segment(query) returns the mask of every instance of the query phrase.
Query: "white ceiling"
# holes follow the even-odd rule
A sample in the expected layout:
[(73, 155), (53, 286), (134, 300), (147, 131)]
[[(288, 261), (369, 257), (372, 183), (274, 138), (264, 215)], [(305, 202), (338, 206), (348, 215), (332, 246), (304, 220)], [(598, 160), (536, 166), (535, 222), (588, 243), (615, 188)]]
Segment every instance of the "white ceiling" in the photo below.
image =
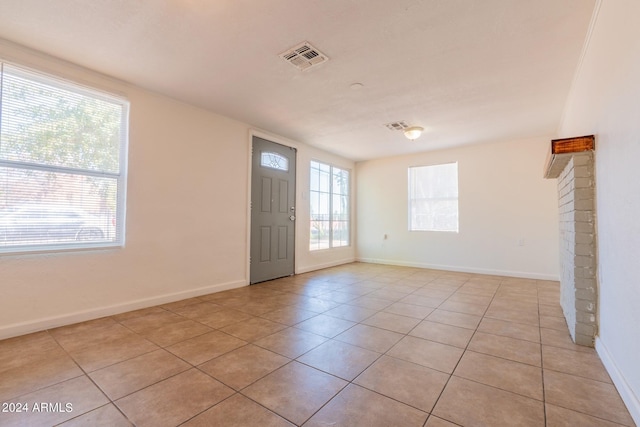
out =
[[(185, 0), (0, 0), (0, 37), (219, 113), (270, 131), (357, 160), (361, 160), (466, 144), (553, 135), (559, 123), (585, 39), (595, 0)], [(331, 58), (328, 62), (302, 73), (277, 55), (306, 40)], [(389, 131), (383, 124), (400, 120), (427, 129), (420, 139), (411, 143), (398, 131)], [(365, 86), (356, 90), (349, 88), (355, 81)]]

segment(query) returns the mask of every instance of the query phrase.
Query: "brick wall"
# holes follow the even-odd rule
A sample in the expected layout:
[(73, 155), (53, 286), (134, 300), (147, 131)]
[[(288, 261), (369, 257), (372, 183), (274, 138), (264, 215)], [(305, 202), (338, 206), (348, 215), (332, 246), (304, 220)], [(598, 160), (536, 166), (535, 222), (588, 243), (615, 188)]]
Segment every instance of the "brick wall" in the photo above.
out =
[(592, 346), (596, 332), (597, 300), (595, 223), (595, 189), (593, 152), (575, 153), (558, 178), (558, 183), (560, 218), (560, 257), (561, 303), (572, 338), (578, 344)]

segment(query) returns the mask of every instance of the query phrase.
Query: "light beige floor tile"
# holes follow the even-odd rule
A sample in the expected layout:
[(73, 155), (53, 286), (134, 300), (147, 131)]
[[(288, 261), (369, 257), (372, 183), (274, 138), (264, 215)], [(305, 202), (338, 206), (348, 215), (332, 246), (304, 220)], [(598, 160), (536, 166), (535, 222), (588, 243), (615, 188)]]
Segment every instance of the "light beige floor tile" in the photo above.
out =
[(414, 328), (420, 321), (420, 320), (410, 317), (389, 313), (381, 311), (363, 321), (360, 323), (404, 334), (406, 334)]
[(329, 338), (332, 338), (341, 333), (347, 330), (357, 323), (322, 314), (297, 324), (295, 327), (309, 332)]
[(559, 317), (564, 319), (564, 315), (562, 310), (560, 306), (556, 304), (553, 305), (539, 304), (539, 314), (542, 316), (546, 316)]
[(0, 340), (0, 370), (7, 370), (39, 360), (45, 355), (53, 351), (62, 351), (59, 345), (47, 331), (44, 331), (2, 340)]
[(463, 426), (501, 426), (536, 427), (545, 426), (543, 402), (515, 394), (453, 376), (445, 388), (433, 411), (433, 415)]
[(548, 369), (604, 382), (611, 383), (611, 379), (595, 351), (587, 352), (579, 352), (556, 347), (542, 345), (543, 365), (544, 369)]
[[(56, 346), (41, 353), (34, 349), (33, 353), (25, 354), (23, 358), (18, 357), (19, 352), (15, 352), (17, 357), (0, 366), (0, 402), (6, 402), (10, 399), (63, 381), (83, 375), (82, 371), (76, 364), (61, 348)], [(33, 357), (35, 353), (37, 358)]]
[(422, 320), (427, 316), (433, 312), (434, 308), (411, 304), (401, 302), (397, 302), (385, 308), (384, 312), (410, 317)]
[(386, 427), (390, 426), (417, 427), (422, 427), (428, 415), (423, 412), (355, 385), (351, 384), (342, 391), (308, 421), (304, 427), (325, 426), (347, 426)]
[(560, 300), (560, 296), (558, 295), (539, 295), (538, 297), (538, 301), (540, 304), (551, 305), (559, 305)]
[(83, 335), (86, 337), (100, 333), (104, 330), (108, 330), (115, 326), (118, 326), (117, 322), (111, 317), (104, 317), (96, 319), (77, 323), (48, 330), (49, 334), (58, 340), (64, 337), (72, 335)]
[(492, 302), (492, 297), (479, 295), (471, 295), (457, 292), (450, 296), (447, 300), (447, 302), (459, 302), (464, 303), (475, 304), (483, 306), (486, 308)]
[(370, 297), (368, 293), (367, 295), (360, 297), (349, 302), (348, 304), (363, 307), (374, 310), (381, 310), (389, 306), (395, 302), (386, 299)]
[(244, 395), (273, 411), (295, 424), (301, 425), (340, 391), (348, 383), (335, 377), (294, 361), (270, 374), (243, 390)]
[(62, 427), (128, 427), (133, 426), (113, 404), (109, 404), (79, 416), (59, 425)]
[(254, 342), (255, 345), (259, 346), (292, 359), (294, 359), (325, 342), (328, 338), (300, 329), (294, 328), (288, 328), (268, 336)]
[(361, 347), (378, 353), (384, 353), (399, 341), (403, 336), (402, 334), (362, 324), (358, 324), (335, 338), (337, 340)]
[(572, 340), (568, 330), (561, 331), (547, 328), (540, 328), (541, 338), (542, 345), (564, 348), (570, 350), (589, 353), (593, 351), (593, 348), (575, 344)]
[(424, 411), (430, 412), (449, 379), (449, 375), (423, 366), (386, 356), (383, 356), (357, 377), (354, 383)]
[(543, 400), (542, 369), (537, 367), (471, 351), (466, 351), (455, 370), (454, 375), (470, 380), (539, 400)]
[(262, 314), (260, 317), (279, 323), (291, 326), (313, 317), (317, 315), (318, 313), (302, 309), (296, 306), (289, 306)]
[(458, 427), (458, 425), (442, 419), (435, 416), (431, 415), (428, 420), (425, 426), (426, 427)]
[(243, 304), (236, 307), (234, 309), (256, 316), (260, 316), (263, 314), (282, 308), (286, 307), (286, 305), (280, 302), (256, 301), (251, 301), (253, 302)]
[(434, 322), (442, 323), (454, 326), (475, 330), (480, 322), (481, 318), (480, 316), (468, 314), (460, 313), (437, 309), (425, 319)]
[(162, 347), (169, 346), (212, 331), (212, 329), (200, 323), (183, 318), (184, 320), (165, 325), (157, 329), (147, 330), (140, 334), (150, 341)]
[(191, 369), (114, 402), (126, 416), (138, 427), (150, 426), (154, 427), (175, 426), (189, 419), (233, 394), (233, 390), (196, 369)]
[(412, 292), (401, 292), (394, 288), (386, 288), (378, 289), (367, 295), (368, 296), (374, 298), (378, 298), (396, 302), (405, 297)]
[[(449, 290), (443, 289), (438, 286), (434, 286), (436, 282), (435, 281), (416, 291), (410, 296), (418, 296), (438, 299), (443, 301), (450, 297), (453, 293), (453, 290)], [(455, 286), (454, 289), (458, 289)]]
[(483, 316), (487, 309), (487, 305), (483, 305), (471, 303), (457, 301), (453, 301), (449, 299), (441, 304), (438, 308), (442, 310), (474, 315)]
[(520, 323), (511, 322), (502, 320), (484, 317), (478, 328), (478, 331), (492, 334), (539, 343), (540, 343), (540, 328), (537, 326)]
[(127, 312), (118, 314), (110, 317), (115, 321), (120, 322), (138, 317), (145, 316), (149, 314), (154, 314), (161, 313), (166, 310), (163, 307), (157, 306), (150, 307), (141, 309)]
[(180, 315), (193, 320), (200, 321), (200, 319), (206, 319), (207, 316), (213, 313), (220, 311), (224, 309), (224, 307), (213, 303), (205, 302), (199, 301), (201, 302), (186, 305), (172, 309), (173, 312)]
[(325, 299), (339, 303), (345, 303), (357, 298), (359, 295), (354, 294), (337, 290), (320, 295), (318, 298)]
[(113, 400), (118, 399), (162, 380), (191, 368), (189, 364), (181, 360), (165, 350), (160, 349), (90, 373), (92, 380)]
[(462, 348), (466, 347), (474, 333), (473, 330), (458, 327), (445, 324), (427, 321), (423, 321), (412, 330), (409, 335), (437, 342)]
[(463, 353), (463, 349), (435, 342), (409, 336), (407, 336), (386, 353), (387, 355), (411, 362), (447, 373), (452, 373)]
[(631, 426), (633, 422), (615, 387), (611, 384), (548, 370), (544, 370), (544, 379), (545, 399), (547, 403), (573, 410), (621, 424)]
[(123, 338), (96, 344), (80, 350), (70, 353), (74, 359), (82, 368), (85, 372), (89, 372), (129, 359), (158, 349), (158, 346), (136, 334), (132, 333)]
[(438, 297), (440, 298), (423, 296), (414, 294), (411, 294), (401, 300), (398, 302), (426, 307), (435, 309), (445, 301), (447, 297)]
[(199, 321), (212, 328), (216, 329), (220, 329), (233, 324), (253, 318), (250, 314), (228, 308), (223, 309), (200, 317)]
[(203, 364), (199, 368), (225, 384), (237, 390), (240, 390), (284, 365), (290, 361), (290, 359), (253, 345), (247, 345)]
[(158, 312), (152, 312), (152, 313), (123, 320), (120, 323), (129, 329), (137, 333), (143, 333), (147, 331), (157, 329), (163, 326), (172, 324), (184, 320), (183, 317), (175, 313), (165, 310)]
[(566, 320), (562, 318), (550, 316), (540, 316), (540, 327), (558, 330), (563, 332), (568, 330), (568, 326)]
[(90, 328), (83, 328), (75, 332), (62, 334), (59, 332), (54, 336), (55, 340), (69, 353), (79, 352), (89, 347), (102, 344), (108, 342), (135, 336), (135, 334), (128, 328), (114, 322), (113, 324), (101, 325)]
[(194, 298), (190, 298), (177, 301), (170, 303), (164, 304), (159, 306), (157, 306), (166, 310), (172, 311), (179, 308), (185, 307), (189, 305), (196, 304), (203, 302), (203, 300), (198, 297), (192, 297)]
[(608, 421), (578, 412), (563, 408), (548, 403), (545, 405), (546, 409), (546, 427), (621, 427), (622, 425)]
[(250, 319), (233, 324), (221, 329), (225, 333), (232, 335), (245, 341), (251, 342), (272, 334), (287, 327), (285, 325), (260, 318), (252, 318)]
[(492, 287), (478, 286), (477, 285), (469, 286), (465, 284), (456, 291), (457, 294), (471, 295), (476, 296), (481, 296), (491, 298), (495, 295), (496, 291), (495, 289), (492, 289)]
[(236, 394), (211, 408), (181, 426), (186, 427), (236, 426), (239, 427), (245, 426), (276, 427), (285, 427), (293, 425), (281, 417), (241, 395)]
[(368, 318), (376, 313), (378, 311), (371, 309), (367, 308), (353, 305), (344, 304), (327, 311), (323, 314), (328, 316), (335, 317), (354, 322), (360, 322)]
[(326, 311), (341, 305), (340, 303), (333, 301), (315, 298), (306, 297), (308, 298), (300, 298), (300, 300), (296, 302), (297, 306), (305, 310), (314, 312), (318, 313), (322, 313)]
[(247, 342), (238, 338), (220, 331), (212, 331), (167, 347), (166, 349), (172, 353), (193, 365), (198, 365), (247, 344)]
[[(559, 283), (402, 267), (354, 263), (53, 329), (53, 330), (0, 341), (0, 401), (28, 398), (41, 402), (72, 398), (74, 413), (31, 414), (29, 419), (0, 414), (0, 425), (130, 425), (175, 425), (187, 421), (189, 425), (254, 425), (277, 426), (328, 421), (353, 425), (411, 425), (413, 417), (403, 418), (407, 408), (420, 413), (422, 422), (433, 411), (425, 427), (449, 427), (455, 425), (544, 425), (540, 409), (546, 396), (546, 426), (628, 426), (631, 419), (594, 349), (573, 344), (559, 303)], [(110, 395), (139, 418), (130, 420), (82, 373), (83, 369)], [(249, 345), (245, 339), (219, 331), (226, 328), (255, 341)], [(546, 395), (541, 395), (541, 363)], [(257, 403), (242, 394), (251, 392)], [(153, 338), (163, 349), (143, 337)]]
[(476, 332), (467, 349), (482, 353), (487, 354), (535, 366), (541, 367), (541, 348), (540, 344), (512, 338), (479, 332)]
[(403, 292), (407, 295), (412, 293), (424, 286), (424, 283), (418, 282), (414, 282), (408, 279), (404, 279), (395, 283), (388, 287), (388, 289), (399, 292)]
[(504, 308), (497, 308), (490, 306), (485, 314), (485, 318), (492, 318), (512, 322), (523, 323), (535, 326), (539, 326), (539, 316), (537, 311), (524, 311), (517, 308), (510, 307)]
[(378, 353), (335, 340), (330, 340), (310, 351), (297, 359), (300, 362), (349, 381), (353, 380), (357, 376), (376, 360), (381, 355)]
[[(16, 426), (52, 426), (58, 424), (102, 406), (109, 402), (103, 393), (84, 375), (70, 380), (65, 381), (20, 397), (19, 402), (28, 406), (30, 412), (10, 413), (0, 413), (0, 423), (3, 427)], [(43, 410), (43, 404), (47, 405), (50, 403), (54, 405), (59, 404), (58, 409), (48, 411), (46, 405)], [(33, 406), (38, 405), (38, 412)]]

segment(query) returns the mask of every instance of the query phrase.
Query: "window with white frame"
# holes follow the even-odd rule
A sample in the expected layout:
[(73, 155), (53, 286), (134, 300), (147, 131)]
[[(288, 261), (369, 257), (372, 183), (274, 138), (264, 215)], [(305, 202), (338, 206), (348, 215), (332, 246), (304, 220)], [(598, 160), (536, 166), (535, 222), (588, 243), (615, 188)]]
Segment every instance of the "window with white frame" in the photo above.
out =
[(350, 183), (349, 171), (313, 160), (310, 165), (310, 250), (316, 250), (347, 246), (350, 246), (350, 217), (349, 194)]
[(439, 231), (458, 232), (458, 162), (452, 163), (428, 166), (410, 167), (408, 175), (409, 183), (409, 231)]
[(0, 252), (15, 252), (39, 250), (55, 250), (120, 246), (124, 244), (125, 184), (128, 117), (128, 104), (126, 100), (57, 78), (10, 64), (0, 62)]

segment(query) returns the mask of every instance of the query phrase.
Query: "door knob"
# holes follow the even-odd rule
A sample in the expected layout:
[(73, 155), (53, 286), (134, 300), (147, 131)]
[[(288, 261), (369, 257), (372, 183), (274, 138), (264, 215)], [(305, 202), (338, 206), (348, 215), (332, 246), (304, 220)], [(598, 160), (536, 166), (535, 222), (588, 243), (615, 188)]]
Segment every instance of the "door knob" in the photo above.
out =
[(293, 221), (296, 219), (295, 215), (290, 215), (289, 218), (292, 222)]

